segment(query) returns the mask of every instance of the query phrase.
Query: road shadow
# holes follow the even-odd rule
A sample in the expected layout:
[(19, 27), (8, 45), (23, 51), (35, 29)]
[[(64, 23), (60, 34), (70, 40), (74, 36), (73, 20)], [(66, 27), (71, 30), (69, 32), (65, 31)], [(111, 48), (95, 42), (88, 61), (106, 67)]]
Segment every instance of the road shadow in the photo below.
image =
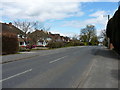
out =
[(118, 70), (111, 70), (111, 75), (114, 79), (119, 80), (120, 80), (120, 69)]
[(95, 47), (93, 50), (92, 48), (91, 54), (96, 56), (100, 56), (110, 58), (112, 58), (116, 60), (120, 60), (120, 55), (118, 55), (115, 51), (107, 49), (108, 48), (98, 48), (96, 49)]

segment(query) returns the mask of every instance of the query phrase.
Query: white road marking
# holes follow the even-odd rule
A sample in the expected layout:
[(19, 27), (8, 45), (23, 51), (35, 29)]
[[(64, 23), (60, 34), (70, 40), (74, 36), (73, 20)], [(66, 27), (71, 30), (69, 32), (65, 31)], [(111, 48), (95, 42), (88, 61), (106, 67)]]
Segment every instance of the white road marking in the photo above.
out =
[(4, 79), (0, 80), (0, 82), (2, 82), (15, 77), (26, 73), (32, 71), (32, 69), (28, 69), (30, 70), (27, 70), (23, 72), (17, 74)]
[(53, 63), (62, 59), (68, 56), (64, 56), (64, 57), (59, 58), (55, 60), (49, 62), (49, 63)]

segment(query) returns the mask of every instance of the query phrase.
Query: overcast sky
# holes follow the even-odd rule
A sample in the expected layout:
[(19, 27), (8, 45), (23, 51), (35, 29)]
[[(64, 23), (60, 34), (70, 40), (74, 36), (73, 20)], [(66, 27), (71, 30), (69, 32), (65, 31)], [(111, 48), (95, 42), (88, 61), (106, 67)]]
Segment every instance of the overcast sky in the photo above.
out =
[(76, 34), (78, 35), (80, 33), (80, 29), (85, 27), (86, 25), (90, 24), (95, 25), (97, 30), (97, 34), (99, 35), (100, 31), (104, 29), (105, 29), (107, 21), (107, 17), (103, 17), (108, 14), (112, 17), (118, 6), (118, 1), (120, 0), (107, 0), (104, 2), (105, 0), (5, 0), (1, 2), (0, 9), (0, 18), (1, 16), (0, 21), (3, 22), (12, 22), (19, 19), (20, 20), (38, 21), (44, 23), (46, 27), (51, 27), (50, 31), (53, 33), (58, 33), (65, 36), (72, 36)]

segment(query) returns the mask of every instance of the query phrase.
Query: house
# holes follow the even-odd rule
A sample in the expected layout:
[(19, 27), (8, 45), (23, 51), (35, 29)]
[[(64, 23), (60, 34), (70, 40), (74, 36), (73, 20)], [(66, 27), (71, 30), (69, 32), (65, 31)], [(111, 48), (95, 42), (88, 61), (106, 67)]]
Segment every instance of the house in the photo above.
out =
[(24, 38), (25, 34), (25, 33), (16, 27), (11, 23), (8, 24), (4, 23), (0, 23), (2, 27), (2, 32), (7, 32), (16, 34), (18, 36), (19, 46), (24, 47), (26, 47), (26, 43), (27, 45), (31, 44), (37, 46), (43, 46), (41, 47), (46, 46), (47, 46), (50, 41), (57, 42), (69, 42), (70, 40), (70, 38), (68, 37), (60, 36), (60, 34), (52, 34), (51, 32), (47, 33), (49, 32), (42, 30), (37, 30), (31, 33), (28, 33), (26, 38), (25, 36)]
[(108, 44), (110, 45), (108, 45), (110, 49), (114, 49), (113, 48), (120, 54), (120, 6), (119, 6), (117, 11), (116, 11), (114, 15), (108, 22), (106, 32), (108, 39), (109, 43)]
[(51, 40), (52, 39), (48, 37), (48, 32), (46, 32), (42, 30), (37, 30), (33, 32), (28, 35), (28, 38), (29, 36), (32, 40), (33, 45), (41, 46), (45, 46), (49, 43), (47, 42)]
[[(33, 40), (30, 38), (26, 38), (28, 39), (22, 38), (18, 36), (19, 46), (24, 47), (25, 47), (30, 44), (30, 42)], [(27, 45), (26, 46), (26, 44), (27, 44)]]
[(52, 34), (50, 31), (49, 34), (49, 38), (51, 38), (51, 40), (55, 42), (60, 41), (61, 41), (61, 39), (60, 34)]
[(0, 26), (2, 26), (2, 31), (3, 33), (7, 32), (12, 33), (19, 35), (23, 34), (25, 33), (13, 25), (12, 25), (11, 21), (9, 24), (5, 23), (0, 23)]
[(64, 36), (60, 36), (60, 34), (52, 34), (50, 31), (49, 33), (49, 39), (50, 37), (52, 41), (56, 42), (59, 41), (57, 42), (61, 41), (64, 42), (65, 41), (65, 37)]
[(69, 37), (62, 37), (64, 38), (64, 42), (70, 42), (71, 41)]
[(70, 42), (70, 38), (66, 36), (67, 37), (61, 36), (59, 35), (61, 34), (52, 34), (50, 31), (49, 33), (49, 39), (50, 37), (52, 41), (57, 42), (57, 41), (60, 42), (58, 41), (65, 42)]
[(68, 37), (60, 36), (60, 34), (52, 34), (51, 32), (47, 32), (42, 30), (37, 30), (31, 33), (28, 33), (30, 34), (27, 36), (31, 38), (34, 45), (39, 46), (47, 46), (49, 42), (52, 42), (50, 41), (55, 42), (69, 42), (70, 40), (70, 38)]
[[(2, 33), (12, 33), (17, 35), (18, 36), (19, 46), (24, 46), (25, 48), (26, 44), (24, 39), (26, 39), (22, 36), (24, 36), (24, 32), (22, 31), (16, 27), (10, 22), (9, 24), (5, 23), (0, 23), (0, 25), (2, 28)], [(27, 42), (30, 42), (30, 39), (27, 39)]]

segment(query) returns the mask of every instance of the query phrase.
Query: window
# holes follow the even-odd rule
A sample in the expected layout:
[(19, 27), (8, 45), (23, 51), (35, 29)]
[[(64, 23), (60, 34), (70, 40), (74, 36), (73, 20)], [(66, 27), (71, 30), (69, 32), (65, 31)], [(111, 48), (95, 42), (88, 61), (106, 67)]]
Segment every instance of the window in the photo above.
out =
[(20, 42), (20, 45), (23, 45), (24, 43), (25, 42)]

